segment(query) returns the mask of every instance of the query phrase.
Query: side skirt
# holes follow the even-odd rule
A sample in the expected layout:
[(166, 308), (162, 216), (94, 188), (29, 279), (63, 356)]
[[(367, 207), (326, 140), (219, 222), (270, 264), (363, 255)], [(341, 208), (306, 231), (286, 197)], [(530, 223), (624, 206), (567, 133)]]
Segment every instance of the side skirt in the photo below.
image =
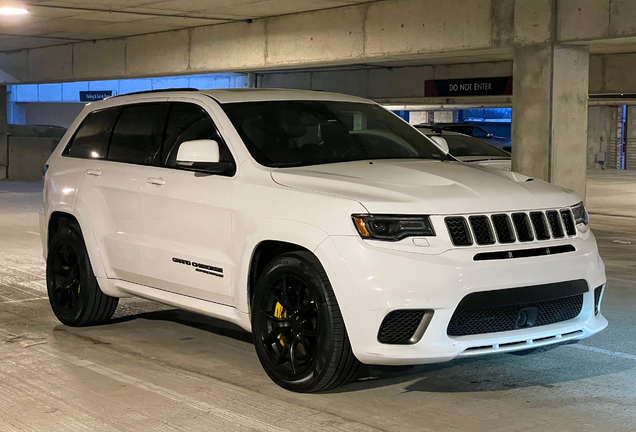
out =
[(176, 307), (177, 308), (215, 318), (235, 324), (247, 331), (251, 331), (251, 324), (249, 314), (243, 313), (239, 311), (234, 307), (182, 295), (142, 285), (115, 279), (97, 278), (100, 287), (103, 292), (108, 295), (121, 298), (126, 297), (137, 297)]

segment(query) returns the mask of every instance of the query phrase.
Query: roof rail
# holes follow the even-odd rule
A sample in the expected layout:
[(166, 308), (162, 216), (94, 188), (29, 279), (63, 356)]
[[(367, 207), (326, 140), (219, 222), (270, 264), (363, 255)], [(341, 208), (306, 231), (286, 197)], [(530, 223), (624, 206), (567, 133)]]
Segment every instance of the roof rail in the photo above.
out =
[(149, 94), (166, 92), (185, 91), (193, 92), (197, 92), (200, 90), (196, 88), (167, 88), (165, 89), (161, 89), (141, 91), (137, 92), (129, 93), (113, 96), (108, 99), (134, 95)]

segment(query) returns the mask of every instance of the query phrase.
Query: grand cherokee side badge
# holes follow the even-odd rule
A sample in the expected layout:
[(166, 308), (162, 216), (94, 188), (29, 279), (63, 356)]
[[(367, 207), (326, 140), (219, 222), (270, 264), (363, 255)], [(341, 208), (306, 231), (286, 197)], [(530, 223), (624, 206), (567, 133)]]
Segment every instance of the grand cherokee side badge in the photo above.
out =
[(194, 267), (196, 272), (202, 273), (219, 277), (224, 277), (222, 268), (216, 267), (179, 258), (173, 257), (172, 260), (175, 263), (181, 264)]

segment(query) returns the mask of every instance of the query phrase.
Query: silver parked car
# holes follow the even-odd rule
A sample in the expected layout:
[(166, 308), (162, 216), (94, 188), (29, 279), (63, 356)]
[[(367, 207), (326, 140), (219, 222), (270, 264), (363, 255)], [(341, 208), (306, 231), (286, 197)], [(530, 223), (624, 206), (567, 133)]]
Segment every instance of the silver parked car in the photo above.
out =
[(425, 126), (414, 126), (421, 132), (433, 140), (454, 157), (461, 161), (482, 166), (507, 170), (511, 170), (511, 154), (484, 141), (473, 137), (458, 133)]

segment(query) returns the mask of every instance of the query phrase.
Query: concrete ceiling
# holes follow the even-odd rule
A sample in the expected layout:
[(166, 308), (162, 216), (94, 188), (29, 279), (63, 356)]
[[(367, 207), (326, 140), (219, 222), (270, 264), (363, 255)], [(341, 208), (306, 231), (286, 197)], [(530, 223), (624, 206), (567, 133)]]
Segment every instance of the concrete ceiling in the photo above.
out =
[(30, 11), (29, 15), (11, 16), (0, 16), (0, 52), (65, 44), (72, 42), (97, 40), (145, 34), (202, 26), (291, 14), (372, 2), (378, 0), (110, 0), (97, 2), (93, 0), (34, 0), (16, 1), (10, 0), (0, 2), (0, 6), (24, 7)]

